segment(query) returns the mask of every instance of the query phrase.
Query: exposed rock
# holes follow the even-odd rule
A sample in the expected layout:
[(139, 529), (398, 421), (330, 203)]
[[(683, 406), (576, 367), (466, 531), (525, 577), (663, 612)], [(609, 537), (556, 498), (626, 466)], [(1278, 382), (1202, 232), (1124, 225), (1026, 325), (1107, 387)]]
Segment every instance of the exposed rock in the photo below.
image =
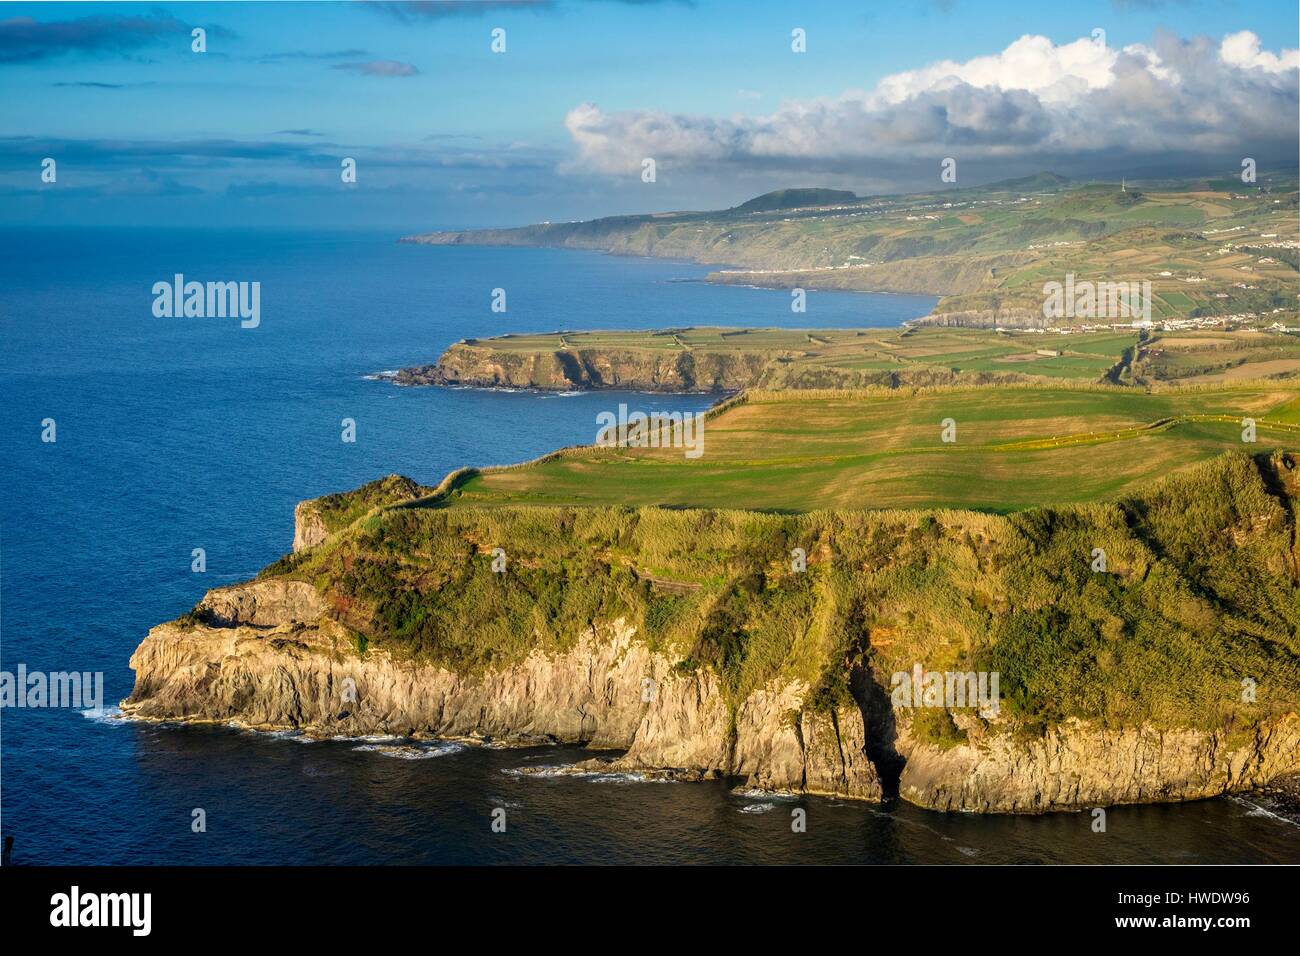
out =
[(1300, 766), (1300, 716), (1290, 713), (1261, 728), (1245, 740), (1231, 743), (1225, 734), (1184, 729), (1159, 731), (1151, 728), (1115, 730), (1097, 729), (1075, 719), (1050, 730), (1040, 739), (1018, 740), (1011, 734), (986, 735), (977, 746), (963, 745), (944, 750), (932, 744), (917, 744), (905, 730), (899, 733), (898, 748), (907, 759), (900, 785), (900, 795), (911, 802), (936, 810), (971, 810), (983, 812), (1037, 812), (1132, 803), (1166, 802), (1203, 798), (1257, 786)]
[(323, 615), (318, 596), (302, 582), (259, 582), (212, 592), (203, 600), (217, 626), (170, 623), (154, 628), (130, 659), (137, 683), (122, 712), (136, 718), (234, 722), (257, 728), (297, 728), (318, 736), (383, 734), (557, 741), (627, 751), (617, 769), (678, 772), (683, 779), (742, 773), (757, 787), (879, 800), (881, 791), (863, 751), (866, 735), (856, 710), (830, 716), (789, 717), (802, 706), (803, 685), (759, 692), (742, 704), (733, 736), (728, 708), (715, 674), (706, 670), (679, 672), (673, 659), (651, 652), (622, 620), (588, 631), (569, 652), (548, 656), (536, 651), (521, 663), (472, 677), (443, 668), (402, 662), (374, 650), (358, 658), (353, 641), (340, 625)]
[(299, 501), (295, 507), (294, 514), (294, 534), (292, 550), (296, 552), (321, 544), (329, 534), (323, 520), (311, 501)]
[(232, 587), (213, 589), (206, 594), (199, 607), (210, 612), (218, 625), (225, 626), (244, 624), (260, 627), (275, 627), (282, 624), (315, 622), (323, 612), (324, 608), (320, 595), (311, 585), (300, 581), (280, 579), (262, 580)]
[(690, 393), (718, 393), (734, 391), (755, 385), (774, 358), (772, 353), (729, 350), (584, 349), (553, 351), (517, 351), (485, 345), (457, 343), (449, 347), (435, 364), (404, 369), (392, 376), (392, 380), (401, 385), (455, 385), (479, 387), (554, 390), (576, 390), (610, 388), (651, 392)]
[(915, 320), (913, 324), (919, 326), (931, 326), (988, 329), (1000, 328), (1033, 329), (1050, 328), (1054, 323), (1043, 316), (1042, 310), (1023, 307), (998, 307), (998, 308), (937, 311)]

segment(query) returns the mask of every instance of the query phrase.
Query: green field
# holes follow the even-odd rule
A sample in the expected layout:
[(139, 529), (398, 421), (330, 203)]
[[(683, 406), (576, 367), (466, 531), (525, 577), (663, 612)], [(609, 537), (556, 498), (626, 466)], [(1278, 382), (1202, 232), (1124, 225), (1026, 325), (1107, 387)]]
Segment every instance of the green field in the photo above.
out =
[[(1149, 480), (1243, 446), (1241, 418), (1256, 419), (1258, 447), (1294, 446), (1300, 438), (1295, 387), (1147, 392), (1133, 390), (1035, 387), (939, 389), (913, 394), (757, 393), (707, 420), (703, 455), (688, 460), (681, 449), (585, 447), (532, 464), (467, 474), (437, 505), (456, 507), (563, 504), (727, 508), (799, 513), (819, 509), (964, 508), (1004, 513), (1038, 505), (1082, 502), (1117, 495)], [(943, 420), (956, 422), (956, 442), (942, 442)]]

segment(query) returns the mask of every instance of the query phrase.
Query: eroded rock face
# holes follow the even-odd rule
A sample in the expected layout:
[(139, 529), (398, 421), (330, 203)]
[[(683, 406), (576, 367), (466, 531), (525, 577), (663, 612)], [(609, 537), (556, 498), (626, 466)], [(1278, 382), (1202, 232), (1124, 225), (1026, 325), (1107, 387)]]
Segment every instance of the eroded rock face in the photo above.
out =
[(1152, 728), (1107, 731), (1074, 720), (1048, 731), (1042, 738), (1025, 741), (1008, 734), (985, 737), (978, 746), (961, 745), (947, 750), (914, 741), (906, 730), (899, 734), (898, 748), (907, 758), (900, 783), (900, 797), (935, 810), (970, 810), (984, 812), (1038, 812), (1122, 804), (1177, 801), (1210, 797), (1263, 784), (1274, 777), (1300, 768), (1300, 715), (1288, 714), (1256, 730), (1247, 740), (1230, 741), (1226, 735), (1188, 729), (1160, 731)]
[[(682, 668), (676, 659), (650, 650), (623, 619), (592, 627), (564, 653), (535, 652), (521, 662), (476, 676), (400, 661), (376, 649), (359, 656), (352, 636), (326, 614), (320, 594), (308, 583), (275, 579), (211, 591), (202, 602), (209, 622), (195, 627), (173, 622), (154, 628), (130, 659), (137, 682), (122, 711), (136, 718), (232, 721), (261, 729), (296, 728), (320, 736), (381, 734), (560, 741), (625, 752), (609, 769), (666, 772), (681, 780), (734, 774), (763, 789), (882, 800), (881, 780), (867, 753), (867, 731), (861, 711), (851, 704), (830, 712), (805, 709), (808, 688), (799, 681), (768, 685), (731, 707), (715, 673), (706, 667)], [(905, 759), (898, 796), (932, 810), (1030, 813), (1132, 803), (1196, 799), (1259, 786), (1280, 775), (1300, 771), (1300, 715), (1288, 714), (1245, 734), (1146, 729), (1103, 730), (1073, 720), (1032, 739), (1009, 732), (972, 734), (970, 743), (946, 749), (915, 738), (903, 717), (894, 746)]]
[(230, 626), (243, 623), (257, 627), (276, 627), (284, 624), (316, 622), (324, 610), (324, 603), (315, 588), (305, 582), (272, 578), (266, 581), (256, 581), (233, 587), (210, 590), (200, 605), (211, 613), (219, 625)]
[(296, 552), (321, 544), (329, 534), (323, 520), (313, 507), (313, 501), (299, 501), (294, 510), (294, 534), (292, 550)]
[(316, 591), (303, 582), (259, 582), (210, 593), (203, 602), (220, 623), (189, 628), (172, 622), (153, 629), (131, 658), (137, 682), (122, 711), (136, 718), (232, 721), (258, 728), (298, 728), (317, 735), (487, 736), (511, 740), (544, 739), (628, 751), (618, 762), (626, 767), (745, 775), (753, 786), (880, 800), (880, 786), (864, 753), (865, 732), (856, 710), (834, 715), (799, 715), (805, 689), (801, 684), (758, 692), (741, 705), (733, 733), (728, 706), (715, 675), (706, 670), (679, 672), (673, 659), (651, 652), (622, 620), (588, 631), (569, 652), (551, 655), (536, 652), (519, 664), (469, 678), (440, 667), (411, 665), (374, 650), (359, 658), (350, 637), (322, 612)]
[(518, 352), (486, 346), (457, 343), (448, 348), (435, 364), (404, 369), (393, 375), (393, 381), (405, 385), (453, 385), (481, 387), (559, 390), (612, 388), (653, 392), (732, 392), (758, 384), (773, 362), (773, 356), (760, 352), (694, 350), (685, 352), (669, 350), (585, 349), (558, 351)]
[[(875, 768), (866, 757), (866, 735), (862, 715), (856, 707), (845, 707), (833, 712), (807, 711), (801, 707), (808, 688), (797, 682), (780, 687), (761, 690), (751, 694), (739, 708), (734, 763), (735, 771), (746, 773), (757, 786), (767, 789), (792, 789), (804, 792), (850, 796), (870, 800), (882, 799), (881, 784)], [(796, 788), (780, 781), (800, 780)]]

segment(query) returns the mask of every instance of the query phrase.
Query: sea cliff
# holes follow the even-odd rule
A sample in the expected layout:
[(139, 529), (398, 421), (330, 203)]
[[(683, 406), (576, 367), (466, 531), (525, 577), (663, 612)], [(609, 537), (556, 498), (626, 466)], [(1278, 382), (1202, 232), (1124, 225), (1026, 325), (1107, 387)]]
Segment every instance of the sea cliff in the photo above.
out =
[(713, 672), (681, 670), (673, 657), (650, 650), (623, 618), (587, 628), (565, 652), (549, 654), (536, 650), (511, 666), (475, 676), (400, 660), (381, 650), (359, 656), (354, 641), (330, 616), (317, 590), (303, 582), (271, 580), (210, 592), (203, 601), (202, 623), (168, 623), (155, 628), (130, 658), (137, 684), (123, 711), (134, 718), (236, 723), (258, 729), (296, 728), (319, 736), (385, 735), (478, 738), (517, 743), (557, 742), (585, 744), (596, 750), (624, 750), (619, 767), (698, 776), (739, 775), (757, 787), (877, 800), (882, 795), (879, 780), (866, 755), (862, 714), (851, 706), (826, 713), (803, 713), (807, 687), (795, 683), (756, 690), (732, 712)]
[[(297, 550), (246, 584), (212, 590), (189, 614), (153, 629), (131, 658), (137, 682), (122, 711), (138, 719), (234, 722), (258, 728), (295, 728), (321, 736), (379, 734), (489, 738), (506, 742), (562, 741), (614, 752), (614, 767), (693, 779), (728, 775), (760, 788), (874, 800), (896, 796), (939, 811), (1032, 812), (1206, 797), (1254, 787), (1300, 768), (1300, 667), (1294, 621), (1297, 596), (1294, 462), (1287, 456), (1230, 454), (1113, 503), (994, 516), (965, 512), (825, 512), (790, 516), (642, 508), (444, 508), (440, 491), (395, 477), (298, 508)], [(950, 672), (1001, 672), (1003, 695), (995, 711), (945, 703), (919, 708), (893, 698), (892, 677), (916, 663)], [(1110, 570), (1099, 577), (1084, 560), (1096, 541), (1110, 554)], [(789, 566), (795, 543), (807, 551), (806, 571)]]

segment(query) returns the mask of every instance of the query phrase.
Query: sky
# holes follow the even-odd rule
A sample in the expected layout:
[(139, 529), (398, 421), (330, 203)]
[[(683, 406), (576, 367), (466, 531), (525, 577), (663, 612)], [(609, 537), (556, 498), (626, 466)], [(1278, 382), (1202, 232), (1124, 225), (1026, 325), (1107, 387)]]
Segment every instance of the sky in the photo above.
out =
[[(1082, 179), (1236, 172), (1245, 156), (1264, 169), (1296, 167), (1300, 124), (1300, 16), (1296, 0), (1160, 0), (800, 2), (677, 0), (450, 0), (407, 3), (1, 3), (0, 17), (0, 225), (157, 226), (414, 230), (512, 225), (632, 212), (724, 208), (776, 187), (823, 185), (869, 194), (938, 188), (942, 160), (954, 159), (958, 185), (972, 185), (1047, 170)], [(343, 160), (355, 160), (356, 182), (343, 182)], [(205, 30), (206, 51), (194, 52), (193, 29)], [(55, 182), (42, 181), (45, 159), (54, 159)], [(643, 181), (644, 160), (655, 160), (654, 182)], [(496, 30), (504, 31), (504, 52), (492, 50)]]

